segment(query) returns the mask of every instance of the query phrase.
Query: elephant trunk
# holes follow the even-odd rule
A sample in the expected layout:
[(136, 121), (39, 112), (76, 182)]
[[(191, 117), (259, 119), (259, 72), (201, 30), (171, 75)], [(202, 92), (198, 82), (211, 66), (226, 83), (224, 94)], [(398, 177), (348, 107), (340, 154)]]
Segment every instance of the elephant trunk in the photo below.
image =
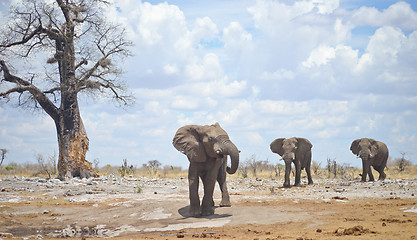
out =
[(228, 139), (222, 142), (222, 154), (225, 155), (229, 155), (231, 159), (231, 168), (227, 167), (226, 171), (230, 174), (234, 174), (237, 170), (239, 165), (239, 151), (237, 147)]
[(368, 158), (372, 158), (373, 157), (371, 152), (369, 151), (361, 151), (360, 153), (359, 151), (358, 157), (359, 157), (363, 160), (368, 160)]
[(289, 162), (290, 163), (295, 160), (295, 154), (292, 152), (288, 152), (290, 153), (284, 153), (282, 157), (282, 158), (285, 162)]

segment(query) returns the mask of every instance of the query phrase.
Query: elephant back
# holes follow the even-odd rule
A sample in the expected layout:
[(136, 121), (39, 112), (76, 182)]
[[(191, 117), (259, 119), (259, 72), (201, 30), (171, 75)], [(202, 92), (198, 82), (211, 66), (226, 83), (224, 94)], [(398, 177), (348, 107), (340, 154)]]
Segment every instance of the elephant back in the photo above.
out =
[(199, 139), (197, 131), (198, 125), (188, 125), (178, 129), (173, 139), (173, 146), (179, 151), (186, 155), (190, 162), (205, 162), (207, 159), (204, 146), (202, 142)]

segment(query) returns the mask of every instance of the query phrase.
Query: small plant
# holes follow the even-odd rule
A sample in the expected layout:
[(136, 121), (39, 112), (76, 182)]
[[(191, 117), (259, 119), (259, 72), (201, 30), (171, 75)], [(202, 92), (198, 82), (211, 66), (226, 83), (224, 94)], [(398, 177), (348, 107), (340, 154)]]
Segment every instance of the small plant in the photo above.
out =
[(135, 192), (139, 194), (142, 192), (142, 189), (139, 185), (136, 189), (135, 187)]
[(313, 160), (311, 166), (312, 169), (315, 175), (318, 175), (318, 172), (321, 167), (321, 163), (317, 162)]
[(281, 172), (285, 169), (285, 165), (281, 164), (277, 163), (279, 164), (276, 164), (274, 168), (275, 172), (275, 176), (278, 177), (282, 176), (281, 175)]
[(96, 170), (97, 173), (99, 170), (99, 158), (95, 158), (93, 161), (94, 165), (94, 169)]
[(134, 172), (133, 165), (129, 166), (128, 167), (127, 160), (128, 159), (123, 159), (123, 163), (121, 167), (119, 168), (119, 172), (122, 178), (123, 177), (127, 175), (135, 173)]
[(242, 165), (238, 167), (239, 171), (243, 178), (247, 178), (248, 176), (248, 167), (246, 165)]
[(156, 174), (159, 168), (162, 164), (157, 160), (150, 160), (146, 166), (147, 166), (149, 174), (153, 176), (154, 175)]
[(56, 174), (56, 161), (57, 157), (55, 152), (54, 155), (49, 156), (46, 160), (42, 154), (38, 154), (36, 157), (38, 163), (39, 169), (38, 173), (34, 174), (36, 175), (43, 174), (47, 174), (49, 179), (50, 178)]
[(326, 167), (328, 172), (328, 178), (332, 177), (331, 176), (331, 173), (333, 173), (335, 178), (337, 177), (337, 165), (336, 158), (333, 159), (327, 158), (327, 163)]
[(411, 161), (410, 161), (406, 159), (405, 158), (406, 153), (405, 152), (401, 152), (402, 157), (400, 158), (395, 159), (394, 162), (394, 163), (398, 168), (400, 172), (404, 172), (407, 167), (411, 165), (412, 165)]
[(14, 169), (14, 167), (12, 166), (7, 166), (4, 168), (8, 171), (10, 171)]

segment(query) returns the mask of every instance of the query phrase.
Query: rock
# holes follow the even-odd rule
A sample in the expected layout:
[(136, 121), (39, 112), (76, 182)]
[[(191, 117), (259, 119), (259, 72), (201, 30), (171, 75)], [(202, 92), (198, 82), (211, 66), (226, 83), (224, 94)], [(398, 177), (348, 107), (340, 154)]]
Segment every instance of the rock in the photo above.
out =
[(0, 231), (0, 238), (14, 238), (13, 234), (11, 233), (1, 233)]
[(56, 178), (52, 178), (48, 180), (48, 181), (52, 183), (57, 184), (61, 183), (61, 180)]
[(75, 229), (74, 229), (70, 226), (68, 224), (67, 228), (63, 229), (61, 235), (63, 237), (69, 238), (73, 238), (74, 237), (76, 233)]

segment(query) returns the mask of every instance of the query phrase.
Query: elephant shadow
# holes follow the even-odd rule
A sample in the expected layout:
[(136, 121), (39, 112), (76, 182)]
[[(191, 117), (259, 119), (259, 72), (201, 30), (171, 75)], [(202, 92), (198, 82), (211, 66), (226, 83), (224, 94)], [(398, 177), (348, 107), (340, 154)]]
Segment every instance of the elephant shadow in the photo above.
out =
[[(188, 206), (183, 207), (178, 210), (178, 212), (184, 219), (187, 218), (198, 218), (213, 219), (217, 219), (230, 217), (233, 215), (229, 214), (216, 214), (216, 213), (212, 215), (207, 216), (203, 216), (195, 217), (190, 215), (189, 212), (190, 205), (186, 205)], [(216, 206), (215, 206), (214, 208), (220, 208)]]
[(292, 185), (288, 186), (285, 186), (275, 187), (279, 189), (284, 189), (299, 188), (306, 188), (310, 185), (306, 184), (302, 184), (304, 183), (300, 184), (296, 186)]

